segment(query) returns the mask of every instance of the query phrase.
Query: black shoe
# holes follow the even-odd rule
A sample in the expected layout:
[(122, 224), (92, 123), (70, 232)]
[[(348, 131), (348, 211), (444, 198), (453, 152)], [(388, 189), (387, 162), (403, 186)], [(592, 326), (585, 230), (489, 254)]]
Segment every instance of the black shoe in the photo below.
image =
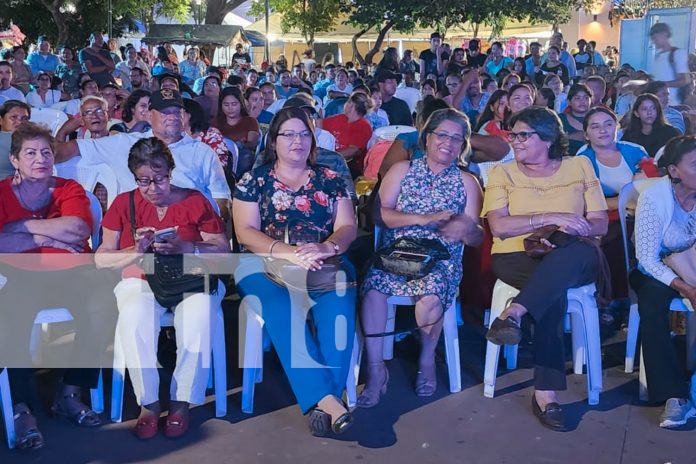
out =
[(532, 394), (532, 410), (535, 415), (543, 426), (555, 431), (567, 431), (565, 420), (565, 416), (561, 408), (560, 404), (555, 402), (547, 404), (544, 411), (542, 411), (535, 398), (534, 394)]
[(519, 322), (511, 317), (505, 319), (495, 318), (491, 324), (486, 336), (487, 340), (497, 345), (515, 345), (519, 344), (522, 338), (522, 331)]
[(318, 437), (324, 437), (328, 435), (332, 429), (331, 419), (330, 415), (326, 413), (320, 409), (314, 407), (309, 414), (308, 418), (309, 424), (309, 428), (312, 435)]
[(353, 418), (352, 414), (349, 410), (340, 416), (331, 424), (331, 428), (335, 434), (341, 434), (348, 430), (352, 426), (353, 422)]

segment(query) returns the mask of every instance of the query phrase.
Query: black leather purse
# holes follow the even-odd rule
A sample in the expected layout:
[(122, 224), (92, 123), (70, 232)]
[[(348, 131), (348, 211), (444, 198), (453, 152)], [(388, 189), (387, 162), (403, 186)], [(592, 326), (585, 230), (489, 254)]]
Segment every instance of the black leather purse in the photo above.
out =
[[(164, 307), (173, 309), (184, 299), (185, 295), (194, 293), (217, 294), (219, 277), (209, 273), (207, 268), (201, 262), (194, 262), (193, 257), (187, 257), (188, 266), (184, 269), (184, 255), (164, 255), (155, 253), (151, 259), (143, 258), (140, 263), (150, 287), (158, 303)], [(129, 197), (131, 232), (135, 241), (136, 228), (134, 191), (131, 191)]]
[(440, 240), (423, 238), (401, 237), (394, 242), (377, 250), (375, 254), (374, 265), (379, 269), (396, 275), (405, 276), (410, 280), (423, 278), (431, 272), (437, 261), (450, 259), (450, 254), (447, 248)]

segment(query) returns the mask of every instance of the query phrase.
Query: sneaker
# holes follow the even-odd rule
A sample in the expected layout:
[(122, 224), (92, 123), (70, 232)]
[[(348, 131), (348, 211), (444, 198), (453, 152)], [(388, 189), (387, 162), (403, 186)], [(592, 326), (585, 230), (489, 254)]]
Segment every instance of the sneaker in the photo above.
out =
[(681, 404), (682, 399), (676, 398), (671, 398), (666, 401), (664, 412), (661, 414), (659, 426), (665, 428), (670, 428), (684, 425), (688, 419), (696, 415), (696, 410), (690, 400), (686, 400), (684, 404)]

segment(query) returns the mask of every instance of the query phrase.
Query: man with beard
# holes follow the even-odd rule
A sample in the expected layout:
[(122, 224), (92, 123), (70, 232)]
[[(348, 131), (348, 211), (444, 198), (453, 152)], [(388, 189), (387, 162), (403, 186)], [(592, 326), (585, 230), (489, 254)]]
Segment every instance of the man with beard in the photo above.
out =
[(147, 80), (144, 77), (142, 69), (136, 67), (132, 67), (129, 72), (129, 77), (130, 81), (131, 91), (140, 90), (150, 90)]
[(9, 100), (18, 100), (22, 102), (26, 102), (24, 94), (19, 90), (10, 85), (13, 77), (12, 66), (8, 61), (0, 61), (0, 105)]
[(460, 110), (466, 114), (471, 121), (476, 121), (478, 116), (485, 108), (491, 95), (486, 92), (482, 92), (480, 76), (476, 69), (465, 74), (461, 85), (452, 100), (452, 106)]
[(168, 88), (152, 93), (149, 104), (152, 130), (142, 133), (123, 133), (98, 139), (86, 139), (56, 143), (56, 163), (63, 162), (79, 155), (83, 157), (83, 164), (107, 164), (115, 173), (118, 183), (118, 194), (135, 189), (136, 185), (132, 174), (128, 167), (128, 154), (132, 145), (140, 138), (157, 137), (168, 145), (174, 158), (176, 166), (172, 172), (171, 182), (179, 187), (195, 189), (202, 193), (222, 212), (223, 218), (227, 217), (228, 209), (231, 193), (224, 174), (222, 166), (215, 152), (207, 145), (193, 139), (183, 131), (183, 101), (179, 93)]

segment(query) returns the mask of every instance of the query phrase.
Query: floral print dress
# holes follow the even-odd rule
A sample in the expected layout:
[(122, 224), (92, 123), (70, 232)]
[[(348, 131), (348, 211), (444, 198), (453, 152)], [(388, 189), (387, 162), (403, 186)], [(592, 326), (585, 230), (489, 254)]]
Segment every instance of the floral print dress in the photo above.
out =
[(323, 166), (309, 166), (310, 172), (307, 182), (297, 191), (293, 191), (278, 178), (272, 165), (266, 164), (246, 173), (235, 186), (234, 198), (243, 201), (258, 203), (261, 220), (260, 231), (272, 238), (285, 241), (286, 229), (289, 237), (288, 243), (295, 244), (299, 242), (322, 242), (332, 234), (336, 201), (343, 199), (350, 199), (350, 195), (342, 178), (335, 172)]
[[(363, 295), (373, 289), (390, 296), (412, 296), (437, 295), (445, 309), (454, 301), (459, 283), (463, 275), (462, 260), (464, 248), (462, 242), (453, 242), (446, 240), (434, 226), (408, 226), (395, 229), (387, 229), (383, 231), (379, 247), (392, 243), (400, 237), (408, 237), (438, 239), (446, 246), (450, 254), (450, 259), (438, 261), (432, 271), (421, 279), (409, 280), (405, 277), (389, 273), (371, 266), (360, 290)], [(396, 210), (407, 214), (428, 214), (448, 210), (460, 215), (464, 212), (467, 200), (465, 187), (461, 177), (461, 173), (455, 162), (438, 174), (433, 173), (428, 166), (425, 158), (413, 160), (401, 186), (401, 190), (397, 199)]]

